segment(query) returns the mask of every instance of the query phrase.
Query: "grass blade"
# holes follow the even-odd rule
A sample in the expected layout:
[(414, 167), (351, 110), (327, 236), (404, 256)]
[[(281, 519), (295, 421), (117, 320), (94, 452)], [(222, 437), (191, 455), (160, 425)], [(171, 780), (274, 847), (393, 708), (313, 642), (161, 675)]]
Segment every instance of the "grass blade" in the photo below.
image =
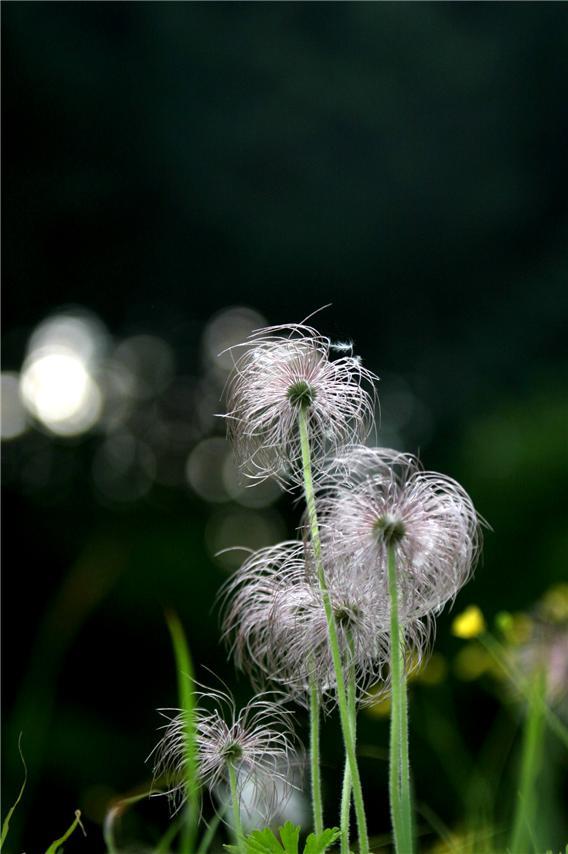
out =
[(184, 631), (177, 615), (173, 612), (168, 612), (166, 616), (176, 662), (179, 706), (182, 712), (185, 725), (184, 730), (186, 817), (181, 836), (181, 854), (191, 854), (195, 846), (200, 804), (200, 798), (197, 772), (196, 713), (196, 702), (194, 684), (194, 670)]
[(152, 793), (152, 790), (136, 795), (122, 798), (114, 802), (107, 812), (103, 824), (103, 836), (107, 849), (108, 854), (118, 854), (118, 847), (115, 838), (115, 823), (130, 806), (149, 798)]
[(210, 822), (202, 838), (198, 849), (197, 854), (207, 854), (211, 843), (213, 841), (221, 820), (221, 813), (216, 813)]
[(62, 836), (51, 844), (45, 854), (56, 854), (60, 846), (68, 839), (79, 825), (86, 837), (86, 833), (80, 820), (81, 816), (81, 812), (77, 809), (75, 812), (75, 818), (73, 822)]
[(532, 688), (532, 693), (528, 704), (526, 721), (524, 726), (519, 785), (511, 839), (511, 852), (527, 850), (529, 846), (529, 841), (532, 831), (532, 823), (536, 815), (536, 780), (540, 769), (542, 754), (542, 743), (545, 720), (543, 700), (545, 696), (546, 678), (544, 673), (539, 673), (535, 679)]
[(10, 822), (11, 818), (23, 795), (26, 786), (28, 774), (26, 764), (21, 747), (22, 733), (20, 733), (18, 740), (18, 749), (24, 770), (24, 778), (17, 797), (14, 803), (8, 812), (3, 822), (0, 837), (0, 849), (1, 849), (9, 831)]
[(156, 845), (153, 854), (170, 854), (173, 841), (180, 831), (182, 824), (185, 820), (185, 816), (181, 816), (173, 820), (168, 829)]

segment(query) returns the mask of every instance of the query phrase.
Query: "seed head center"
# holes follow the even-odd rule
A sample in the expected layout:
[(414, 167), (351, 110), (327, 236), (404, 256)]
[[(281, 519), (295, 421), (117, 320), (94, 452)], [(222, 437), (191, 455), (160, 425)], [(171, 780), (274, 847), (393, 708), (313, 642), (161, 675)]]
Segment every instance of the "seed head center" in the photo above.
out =
[(398, 542), (405, 536), (405, 526), (402, 521), (388, 514), (385, 514), (377, 519), (374, 525), (374, 529), (378, 535), (387, 545)]
[(242, 756), (242, 747), (235, 742), (230, 742), (232, 743), (227, 744), (223, 750), (223, 757), (230, 763), (238, 761)]
[(293, 406), (304, 408), (309, 408), (315, 399), (316, 393), (315, 389), (305, 380), (298, 380), (289, 386), (287, 393), (288, 398)]
[(334, 614), (336, 622), (340, 625), (347, 627), (351, 626), (356, 620), (359, 615), (359, 609), (355, 606), (336, 606), (334, 609)]

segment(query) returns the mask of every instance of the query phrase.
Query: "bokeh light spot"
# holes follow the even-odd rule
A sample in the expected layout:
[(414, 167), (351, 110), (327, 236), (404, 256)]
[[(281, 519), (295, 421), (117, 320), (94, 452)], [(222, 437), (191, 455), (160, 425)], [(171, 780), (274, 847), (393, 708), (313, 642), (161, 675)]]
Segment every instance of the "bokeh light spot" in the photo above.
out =
[(203, 353), (206, 362), (217, 371), (230, 372), (233, 366), (235, 358), (235, 352), (226, 352), (227, 349), (243, 342), (251, 332), (266, 325), (264, 317), (254, 310), (246, 307), (231, 307), (220, 312), (211, 318), (204, 331), (203, 338)]
[(133, 390), (137, 398), (144, 400), (154, 397), (168, 386), (174, 374), (174, 356), (171, 348), (163, 339), (150, 335), (137, 335), (125, 339), (118, 345), (114, 353), (113, 361), (131, 374), (134, 379)]
[(75, 354), (68, 352), (35, 352), (27, 359), (22, 372), (21, 391), (23, 399), (29, 411), (52, 432), (64, 436), (77, 435), (90, 429), (97, 421), (101, 410), (102, 400), (99, 388), (88, 372), (82, 359)]
[(266, 507), (274, 503), (282, 495), (282, 490), (275, 480), (267, 479), (261, 482), (246, 480), (236, 464), (232, 452), (225, 457), (222, 475), (225, 488), (227, 492), (232, 499), (245, 507), (254, 508)]
[(211, 555), (221, 567), (229, 571), (239, 567), (250, 550), (256, 550), (270, 545), (285, 538), (285, 526), (281, 515), (273, 510), (265, 510), (261, 512), (249, 509), (220, 509), (209, 521), (206, 531), (206, 542)]
[(127, 433), (113, 434), (98, 449), (93, 461), (92, 476), (100, 496), (103, 500), (112, 503), (124, 503), (140, 499), (150, 491), (154, 480), (156, 469), (156, 460), (150, 446)]
[(90, 365), (94, 362), (98, 361), (107, 345), (107, 332), (98, 318), (81, 307), (53, 315), (40, 323), (33, 332), (28, 343), (28, 353), (56, 349), (75, 354), (85, 365)]
[(20, 385), (21, 396), (28, 411), (52, 433), (62, 436), (75, 436), (92, 428), (99, 419), (102, 406), (102, 395), (93, 373), (106, 346), (106, 333), (100, 321), (88, 313), (79, 311), (56, 314), (42, 322), (30, 336), (26, 358), (22, 370)]
[(222, 437), (212, 437), (199, 442), (190, 454), (187, 461), (186, 470), (187, 479), (194, 492), (206, 501), (215, 503), (229, 500), (229, 495), (227, 491), (223, 475), (225, 460), (229, 456), (230, 450), (227, 442)]

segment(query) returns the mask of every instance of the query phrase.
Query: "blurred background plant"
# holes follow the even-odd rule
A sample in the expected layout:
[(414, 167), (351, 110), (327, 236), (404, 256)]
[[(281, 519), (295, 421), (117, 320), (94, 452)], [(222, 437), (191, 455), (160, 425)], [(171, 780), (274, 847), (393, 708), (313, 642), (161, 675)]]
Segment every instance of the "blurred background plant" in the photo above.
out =
[[(146, 790), (152, 777), (143, 760), (155, 742), (156, 706), (175, 705), (175, 676), (162, 611), (173, 602), (186, 629), (194, 660), (235, 684), (219, 639), (214, 594), (241, 557), (226, 546), (262, 547), (285, 537), (299, 520), (272, 482), (249, 489), (239, 481), (217, 414), (231, 358), (216, 355), (261, 324), (299, 320), (324, 302), (335, 306), (318, 322), (322, 332), (343, 340), (352, 336), (368, 367), (381, 375), (379, 444), (419, 453), (428, 467), (457, 477), (492, 526), (476, 578), (457, 601), (458, 612), (474, 600), (491, 628), (504, 610), (493, 634), (523, 670), (549, 650), (564, 681), (557, 623), (541, 608), (565, 578), (568, 544), (563, 503), (568, 465), (566, 445), (567, 159), (568, 12), (563, 5), (459, 4), (31, 4), (3, 4), (4, 89), (4, 329), (1, 385), (4, 505), (3, 815), (16, 798), (21, 782), (19, 731), (30, 777), (12, 821), (8, 850), (42, 851), (79, 807), (88, 836), (72, 835), (65, 850), (99, 851), (103, 818), (115, 798)], [(436, 654), (411, 687), (412, 759), (422, 844), (490, 848), (512, 819), (524, 706), (480, 641), (452, 637), (448, 614), (439, 621)], [(376, 843), (388, 844), (387, 756), (388, 718), (373, 706), (361, 721), (361, 763)], [(542, 741), (538, 819), (554, 851), (566, 841), (566, 754), (548, 726)], [(123, 813), (120, 837), (151, 847), (167, 824), (167, 805), (155, 798)], [(333, 727), (324, 732), (326, 796), (333, 803), (339, 796), (342, 757)], [(491, 802), (485, 823), (477, 816), (477, 841), (471, 843), (471, 814)], [(522, 624), (547, 627), (531, 647)], [(249, 699), (245, 679), (235, 685), (238, 701)], [(566, 695), (553, 708), (563, 718)]]

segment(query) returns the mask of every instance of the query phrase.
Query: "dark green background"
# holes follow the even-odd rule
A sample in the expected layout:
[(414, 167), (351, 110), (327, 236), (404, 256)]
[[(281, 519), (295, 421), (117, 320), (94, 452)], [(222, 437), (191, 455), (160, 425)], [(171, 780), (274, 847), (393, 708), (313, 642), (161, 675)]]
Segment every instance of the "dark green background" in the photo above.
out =
[[(487, 535), (484, 561), (456, 605), (477, 602), (490, 616), (502, 609), (526, 609), (553, 582), (565, 577), (566, 407), (568, 10), (564, 4), (12, 3), (3, 3), (4, 369), (19, 371), (31, 329), (58, 307), (75, 303), (95, 312), (115, 337), (147, 331), (170, 341), (180, 373), (197, 374), (200, 336), (209, 317), (227, 305), (251, 305), (273, 323), (296, 321), (330, 301), (317, 326), (332, 337), (352, 338), (366, 365), (382, 377), (383, 422), (388, 434), (389, 404), (401, 378), (421, 403), (422, 428), (409, 421), (399, 432), (404, 450), (419, 451), (426, 465), (459, 478), (495, 531)], [(175, 604), (186, 627), (196, 660), (235, 682), (220, 646), (214, 595), (224, 575), (207, 552), (203, 536), (212, 508), (183, 487), (155, 487), (141, 500), (112, 507), (97, 500), (89, 472), (100, 436), (55, 441), (36, 430), (4, 447), (4, 813), (15, 795), (20, 777), (15, 741), (22, 729), (31, 785), (12, 823), (20, 850), (39, 852), (66, 827), (77, 805), (84, 810), (89, 838), (74, 837), (66, 851), (102, 851), (96, 820), (109, 797), (148, 781), (144, 759), (155, 741), (156, 707), (175, 703), (175, 682), (162, 608)], [(490, 686), (450, 681), (436, 688), (415, 688), (412, 753), (417, 797), (454, 827), (465, 809), (455, 789), (472, 769), (455, 744), (456, 732), (475, 756), (499, 708)], [(385, 754), (363, 762), (373, 833), (389, 831)], [(49, 446), (49, 473), (37, 489), (22, 488), (19, 471)], [(330, 806), (334, 804), (340, 761), (332, 724), (325, 747)], [(387, 724), (366, 718), (360, 740), (381, 754), (387, 745)], [(451, 657), (458, 648), (445, 617), (439, 621), (438, 648)], [(148, 829), (166, 820), (165, 804), (152, 803), (141, 821)], [(285, 498), (279, 505), (291, 533), (298, 515)], [(241, 677), (236, 690), (244, 698), (248, 687)], [(560, 829), (550, 846), (564, 842)]]

